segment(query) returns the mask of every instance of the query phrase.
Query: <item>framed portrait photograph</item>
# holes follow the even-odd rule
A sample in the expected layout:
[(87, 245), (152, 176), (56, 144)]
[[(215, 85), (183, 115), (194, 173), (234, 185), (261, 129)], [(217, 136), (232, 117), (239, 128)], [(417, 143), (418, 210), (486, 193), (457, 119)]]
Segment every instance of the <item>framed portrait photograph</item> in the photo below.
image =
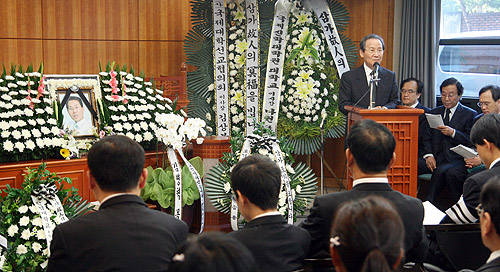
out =
[(59, 101), (62, 111), (62, 128), (71, 133), (76, 137), (84, 138), (91, 137), (95, 137), (94, 132), (99, 130), (99, 116), (96, 105), (96, 96), (100, 96), (100, 92), (98, 76), (75, 75), (71, 76), (63, 75), (58, 76), (54, 75), (53, 76), (47, 75), (47, 86), (52, 99)]

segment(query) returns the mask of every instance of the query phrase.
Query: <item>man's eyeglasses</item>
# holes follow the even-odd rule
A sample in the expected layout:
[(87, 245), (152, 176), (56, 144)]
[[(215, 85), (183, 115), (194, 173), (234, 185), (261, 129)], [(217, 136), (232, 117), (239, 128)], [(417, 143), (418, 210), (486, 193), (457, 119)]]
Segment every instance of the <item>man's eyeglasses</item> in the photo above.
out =
[(411, 89), (405, 90), (407, 89), (402, 89), (401, 92), (403, 94), (412, 94), (416, 93), (416, 90)]
[(483, 105), (487, 107), (489, 107), (487, 106), (491, 103), (489, 102), (479, 102), (476, 104), (480, 107), (484, 106)]
[(479, 217), (481, 216), (481, 215), (484, 211), (483, 207), (482, 209), (482, 205), (481, 203), (476, 207), (475, 208), (475, 209)]

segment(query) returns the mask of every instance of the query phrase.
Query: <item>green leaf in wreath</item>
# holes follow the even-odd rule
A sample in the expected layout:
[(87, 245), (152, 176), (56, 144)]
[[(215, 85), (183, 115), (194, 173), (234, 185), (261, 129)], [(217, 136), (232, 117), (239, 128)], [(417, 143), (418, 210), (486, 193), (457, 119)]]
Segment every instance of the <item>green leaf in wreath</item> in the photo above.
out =
[(162, 193), (162, 189), (160, 184), (156, 183), (153, 186), (152, 190), (151, 199), (154, 200), (159, 200), (163, 194)]
[(154, 181), (153, 170), (154, 169), (150, 166), (149, 166), (146, 168), (148, 172), (147, 180), (146, 178), (146, 183), (150, 183)]
[(173, 171), (165, 171), (166, 177), (166, 187), (164, 188), (172, 188), (172, 191), (175, 185), (174, 176)]

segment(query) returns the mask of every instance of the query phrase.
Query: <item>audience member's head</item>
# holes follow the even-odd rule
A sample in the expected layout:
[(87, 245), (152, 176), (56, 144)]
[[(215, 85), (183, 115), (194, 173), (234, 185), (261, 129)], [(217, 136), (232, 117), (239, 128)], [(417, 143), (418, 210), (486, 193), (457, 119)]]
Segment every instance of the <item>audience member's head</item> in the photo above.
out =
[(220, 271), (235, 272), (250, 272), (257, 271), (255, 260), (252, 254), (241, 242), (222, 233), (218, 232), (207, 232), (193, 239), (189, 240), (179, 248), (173, 258), (169, 271), (182, 272), (192, 272), (197, 271), (216, 272)]
[(499, 113), (500, 111), (500, 87), (496, 85), (487, 85), (480, 89), (479, 94), (479, 100), (478, 105), (481, 109), (484, 114), (493, 113)]
[(456, 106), (460, 100), (462, 96), (464, 88), (460, 82), (455, 78), (451, 77), (443, 81), (440, 87), (441, 99), (444, 107), (448, 109), (450, 109)]
[(480, 199), (480, 204), (477, 209), (480, 220), (482, 241), (484, 245), (489, 248), (492, 252), (500, 249), (500, 179), (499, 175), (490, 178), (484, 186), (481, 192)]
[(125, 136), (120, 135), (106, 136), (94, 144), (88, 152), (88, 164), (91, 175), (95, 180), (100, 189), (105, 192), (127, 192), (137, 187), (139, 179), (144, 172), (145, 154), (143, 148), (136, 142)]
[(369, 196), (360, 199), (344, 203), (337, 211), (333, 224), (331, 232), (330, 249), (332, 257), (332, 261), (339, 272), (345, 271), (349, 272), (366, 271), (392, 271), (397, 268), (404, 254), (404, 229), (402, 221), (400, 217), (392, 203), (384, 198), (376, 196)]
[(401, 93), (401, 100), (404, 105), (411, 106), (417, 103), (420, 97), (424, 87), (423, 83), (419, 80), (413, 77), (411, 77), (402, 81), (400, 85)]
[(244, 208), (245, 204), (249, 204), (254, 205), (264, 211), (269, 210), (275, 210), (278, 202), (281, 183), (281, 172), (277, 164), (268, 157), (260, 154), (253, 154), (253, 155), (246, 157), (235, 165), (231, 173), (231, 181), (233, 190), (236, 196), (239, 207), (242, 214), (247, 220), (251, 220), (248, 213)]
[(361, 171), (366, 174), (372, 174), (385, 172), (392, 162), (396, 145), (394, 137), (390, 130), (383, 125), (369, 119), (366, 119), (355, 122), (351, 128), (347, 140), (347, 145), (346, 156), (348, 159), (348, 166), (352, 155), (354, 161)]
[(500, 115), (496, 113), (491, 113), (483, 116), (476, 122), (472, 128), (470, 135), (470, 139), (472, 143), (476, 145), (479, 156), (486, 166), (489, 166), (494, 160), (498, 158), (499, 154), (498, 154), (500, 146)]

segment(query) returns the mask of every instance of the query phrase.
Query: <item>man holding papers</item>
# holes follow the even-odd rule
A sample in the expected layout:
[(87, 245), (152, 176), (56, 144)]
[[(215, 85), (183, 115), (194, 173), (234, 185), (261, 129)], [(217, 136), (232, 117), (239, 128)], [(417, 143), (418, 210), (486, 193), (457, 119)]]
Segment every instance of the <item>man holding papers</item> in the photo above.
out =
[[(432, 177), (429, 186), (427, 194), (427, 199), (439, 208), (444, 210), (450, 206), (437, 202), (439, 195), (447, 186), (453, 197), (458, 200), (462, 192), (463, 183), (467, 174), (463, 157), (449, 149), (460, 144), (466, 146), (470, 146), (469, 136), (473, 123), (473, 118), (477, 115), (476, 111), (460, 104), (459, 102), (463, 93), (463, 86), (456, 78), (448, 78), (441, 84), (440, 88), (443, 105), (431, 110), (430, 114), (437, 114), (442, 116), (443, 124), (431, 130), (425, 135), (423, 143), (424, 147), (424, 158), (419, 160), (418, 174), (432, 173)], [(448, 172), (453, 169), (459, 169), (456, 175), (450, 175)]]
[(463, 194), (457, 203), (446, 211), (446, 216), (441, 223), (455, 223), (459, 224), (468, 223), (474, 223), (478, 220), (475, 208), (479, 203), (479, 198), (481, 190), (486, 181), (495, 176), (500, 176), (500, 114), (494, 113), (485, 115), (476, 122), (471, 131), (471, 141), (476, 145), (479, 156), (488, 169), (467, 178), (463, 187)]

